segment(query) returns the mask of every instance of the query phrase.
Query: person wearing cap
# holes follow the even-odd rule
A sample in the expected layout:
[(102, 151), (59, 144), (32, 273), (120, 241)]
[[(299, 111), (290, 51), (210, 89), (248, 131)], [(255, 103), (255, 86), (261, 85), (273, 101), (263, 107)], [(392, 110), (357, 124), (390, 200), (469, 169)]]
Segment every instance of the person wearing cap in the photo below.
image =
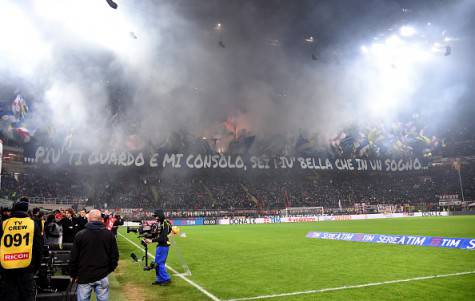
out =
[(155, 285), (167, 285), (171, 283), (171, 278), (166, 270), (166, 262), (168, 255), (170, 243), (168, 236), (171, 232), (172, 228), (171, 223), (166, 219), (163, 210), (155, 210), (154, 215), (159, 223), (158, 236), (152, 239), (146, 239), (145, 241), (147, 244), (153, 242), (158, 242), (156, 250), (155, 258), (156, 268), (156, 281), (151, 284)]
[(27, 198), (22, 197), (19, 201), (15, 202), (12, 209), (12, 216), (7, 220), (2, 222), (0, 226), (0, 262), (2, 277), (4, 284), (4, 288), (0, 294), (0, 300), (4, 301), (17, 300), (27, 301), (34, 300), (36, 295), (35, 289), (34, 276), (40, 266), (42, 254), (42, 247), (41, 228), (27, 214), (29, 202)]
[(11, 209), (9, 208), (2, 208), (1, 213), (0, 221), (4, 221), (11, 217)]

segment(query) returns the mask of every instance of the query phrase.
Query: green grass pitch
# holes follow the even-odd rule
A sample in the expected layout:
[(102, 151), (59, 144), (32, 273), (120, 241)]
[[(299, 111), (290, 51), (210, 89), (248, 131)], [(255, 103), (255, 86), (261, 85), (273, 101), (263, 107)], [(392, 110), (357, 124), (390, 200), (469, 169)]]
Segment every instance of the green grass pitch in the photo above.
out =
[[(431, 217), (329, 222), (286, 224), (201, 226), (180, 227), (187, 237), (175, 239), (177, 247), (193, 273), (187, 278), (221, 300), (226, 300), (323, 289), (436, 275), (475, 271), (475, 251), (426, 247), (393, 245), (311, 239), (304, 237), (308, 231), (318, 231), (437, 236), (475, 238), (475, 215), (454, 217)], [(261, 299), (260, 300), (424, 300), (475, 300), (475, 273), (447, 277), (355, 288)], [(111, 300), (213, 300), (175, 274), (171, 285), (166, 287), (152, 286), (154, 271), (143, 272), (141, 263), (134, 263), (130, 257), (132, 252), (141, 257), (143, 252), (126, 240), (124, 236), (139, 244), (139, 240), (135, 233), (128, 233), (122, 227), (118, 240), (121, 258), (119, 268), (110, 276), (111, 290)], [(176, 250), (172, 246), (167, 264), (179, 272), (183, 272)], [(148, 252), (155, 253), (155, 245)]]

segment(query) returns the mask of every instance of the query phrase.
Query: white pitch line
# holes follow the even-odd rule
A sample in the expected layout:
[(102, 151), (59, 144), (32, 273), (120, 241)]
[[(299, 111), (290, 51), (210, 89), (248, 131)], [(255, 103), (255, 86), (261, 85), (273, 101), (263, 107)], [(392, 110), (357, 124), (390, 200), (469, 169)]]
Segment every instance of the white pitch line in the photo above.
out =
[(475, 271), (468, 271), (466, 272), (462, 272), (447, 274), (426, 276), (404, 279), (394, 280), (379, 282), (369, 283), (357, 285), (351, 285), (331, 288), (327, 288), (315, 290), (304, 291), (278, 294), (239, 298), (226, 300), (227, 301), (236, 301), (253, 300), (274, 298), (291, 296), (307, 294), (313, 294), (332, 291), (336, 291), (356, 288), (360, 288), (376, 286), (390, 284), (407, 282), (424, 280), (437, 278), (441, 278), (471, 274), (475, 274)]
[[(177, 276), (196, 288), (211, 299), (211, 300), (216, 301), (221, 301), (220, 299), (208, 291), (198, 284), (188, 278), (182, 274), (179, 273), (169, 265), (166, 265), (166, 269), (167, 268), (171, 271)], [(142, 247), (126, 237), (120, 233), (118, 233), (118, 234), (130, 243), (137, 247), (138, 249), (142, 250)], [(147, 255), (152, 258), (154, 258), (154, 256), (149, 253)]]

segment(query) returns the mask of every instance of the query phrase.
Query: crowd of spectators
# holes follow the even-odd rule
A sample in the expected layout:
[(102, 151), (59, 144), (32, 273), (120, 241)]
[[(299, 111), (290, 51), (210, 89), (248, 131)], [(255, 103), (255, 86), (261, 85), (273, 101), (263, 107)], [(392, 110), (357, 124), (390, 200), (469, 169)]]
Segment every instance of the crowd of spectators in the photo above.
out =
[(25, 173), (13, 173), (6, 171), (2, 171), (1, 192), (4, 196), (14, 192), (17, 195), (26, 195), (34, 197), (51, 198), (60, 198), (71, 200), (83, 195), (84, 191), (74, 174), (66, 171), (57, 171), (51, 170), (45, 173), (45, 170), (39, 171), (32, 169)]
[[(38, 223), (44, 231), (44, 240), (46, 244), (54, 244), (59, 245), (65, 243), (72, 243), (76, 234), (84, 228), (87, 222), (86, 209), (81, 209), (76, 212), (73, 208), (61, 209), (57, 209), (53, 211), (45, 211), (38, 208), (34, 208), (28, 211), (28, 215)], [(123, 224), (122, 217), (117, 213), (106, 210), (103, 214), (103, 220), (105, 225), (107, 225), (109, 220), (111, 221), (110, 230), (116, 234), (119, 225)], [(8, 219), (11, 215), (11, 210), (8, 206), (4, 208), (0, 208), (0, 221)]]
[[(281, 209), (287, 207), (312, 207), (321, 206), (325, 208), (352, 207), (355, 203), (408, 205), (415, 204), (437, 204), (439, 195), (460, 194), (460, 185), (457, 171), (448, 165), (419, 171), (391, 172), (310, 171), (300, 170), (268, 170), (264, 171), (208, 170), (129, 170), (125, 169), (88, 172), (82, 171), (39, 171), (19, 176), (2, 174), (2, 192), (4, 196), (13, 192), (31, 197), (75, 198), (88, 199), (88, 205), (103, 208), (137, 208), (152, 209), (158, 207), (173, 210), (196, 210), (203, 209), (216, 210), (251, 209), (266, 210)], [(475, 168), (465, 164), (461, 173), (465, 199), (469, 201), (475, 198)]]

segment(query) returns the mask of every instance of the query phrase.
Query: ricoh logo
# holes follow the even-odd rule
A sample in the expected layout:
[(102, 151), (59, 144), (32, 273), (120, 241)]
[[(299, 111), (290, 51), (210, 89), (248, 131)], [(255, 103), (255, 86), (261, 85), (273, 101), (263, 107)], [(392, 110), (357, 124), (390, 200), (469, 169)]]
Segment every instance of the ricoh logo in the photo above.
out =
[(22, 252), (22, 253), (4, 254), (4, 261), (22, 260), (30, 259), (29, 258), (29, 253), (27, 252)]

